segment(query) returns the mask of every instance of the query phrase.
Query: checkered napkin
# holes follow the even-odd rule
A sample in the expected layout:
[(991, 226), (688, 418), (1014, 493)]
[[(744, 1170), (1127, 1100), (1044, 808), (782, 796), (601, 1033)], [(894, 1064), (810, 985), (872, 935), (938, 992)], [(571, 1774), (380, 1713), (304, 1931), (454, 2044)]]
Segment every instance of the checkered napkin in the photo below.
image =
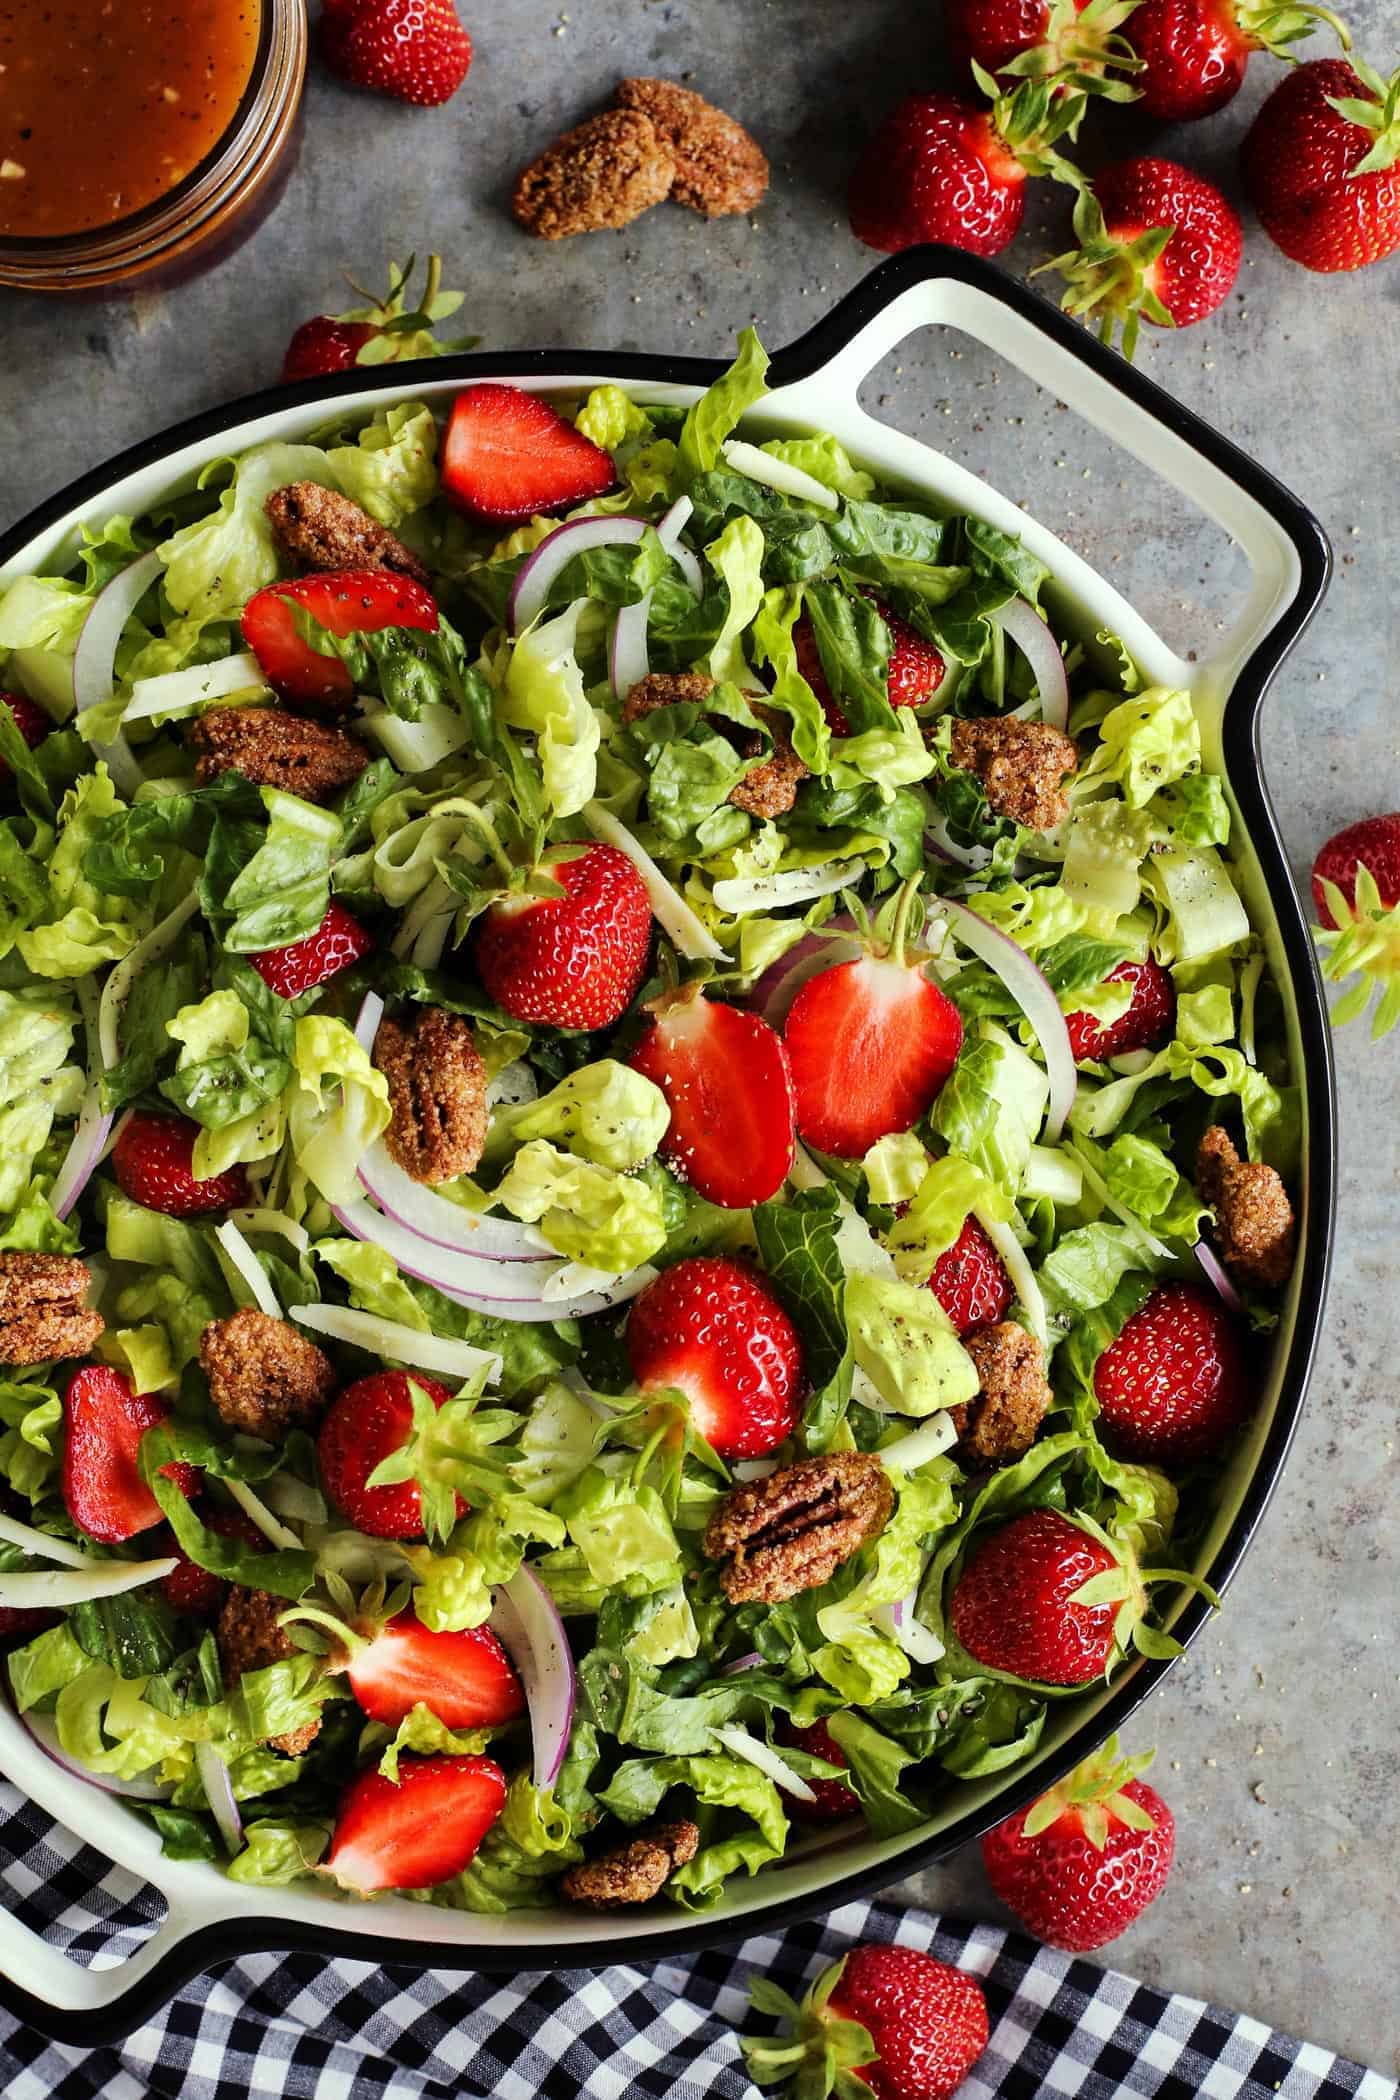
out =
[[(54, 2044), (0, 2012), (0, 2091), (6, 2100), (268, 2100), (281, 2095), (339, 2100), (755, 2100), (736, 2035), (765, 2029), (748, 2008), (746, 1977), (759, 1968), (796, 1993), (832, 1957), (863, 1938), (889, 1939), (927, 1949), (983, 1978), (993, 2024), (989, 2049), (962, 2089), (961, 2100), (1039, 2100), (1050, 2094), (1102, 2100), (1125, 2094), (1167, 2100), (1398, 2100), (1395, 2083), (1244, 2016), (1148, 1987), (983, 1925), (967, 1925), (881, 1904), (848, 1903), (826, 1920), (652, 1968), (621, 1964), (596, 1973), (522, 1974), (508, 1981), (279, 1954), (245, 1957), (194, 1983), (122, 2045), (88, 2050)], [(0, 1897), (77, 1959), (106, 1963), (129, 1956), (159, 1915), (159, 1899), (0, 1783)]]

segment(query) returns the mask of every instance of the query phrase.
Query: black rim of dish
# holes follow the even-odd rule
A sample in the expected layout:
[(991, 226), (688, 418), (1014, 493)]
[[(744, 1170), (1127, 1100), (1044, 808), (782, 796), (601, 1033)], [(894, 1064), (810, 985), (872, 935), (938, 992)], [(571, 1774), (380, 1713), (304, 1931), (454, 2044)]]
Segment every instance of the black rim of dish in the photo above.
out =
[[(1308, 1175), (1301, 1201), (1304, 1256), (1293, 1337), (1272, 1422), (1238, 1510), (1208, 1574), (1217, 1591), (1226, 1589), (1251, 1543), (1282, 1472), (1299, 1421), (1317, 1348), (1330, 1267), (1335, 1199), (1336, 1097), (1330, 1032), (1320, 973), (1261, 771), (1258, 718), (1268, 687), (1324, 597), (1331, 571), (1331, 550), (1319, 522), (1277, 479), (1078, 325), (1019, 282), (956, 250), (930, 247), (907, 251), (878, 266), (811, 331), (774, 357), (769, 378), (778, 388), (822, 369), (882, 310), (909, 287), (934, 278), (962, 281), (1011, 308), (1175, 434), (1255, 500), (1287, 533), (1301, 564), (1297, 588), (1275, 625), (1246, 661), (1226, 702), (1223, 730), (1226, 771), (1267, 883), (1297, 1003), (1308, 1133)], [(248, 420), (371, 391), (410, 393), (415, 375), (465, 383), (480, 377), (534, 379), (596, 373), (633, 383), (707, 386), (724, 367), (721, 360), (643, 354), (551, 350), (453, 357), (357, 370), (335, 379), (271, 388), (185, 421), (87, 474), (0, 537), (0, 568), (45, 530), (102, 495), (115, 482)], [(781, 1929), (883, 1889), (948, 1857), (1051, 1785), (1125, 1722), (1175, 1665), (1173, 1660), (1141, 1659), (1106, 1703), (1071, 1732), (1056, 1753), (993, 1798), (887, 1862), (839, 1872), (803, 1896), (782, 1898), (742, 1918), (693, 1918), (607, 1956), (644, 1964)], [(594, 1968), (571, 1943), (469, 1947), (358, 1934), (343, 1922), (346, 1912), (329, 1906), (325, 1924), (238, 1918), (193, 1932), (107, 2008), (81, 2017), (93, 2043), (126, 2033), (191, 1977), (222, 1961), (256, 1951), (304, 1951), (397, 1966), (491, 1973)], [(61, 2032), (61, 2015), (2, 1977), (0, 2003), (44, 2032)], [(1210, 1605), (1192, 1595), (1172, 1627), (1187, 1646), (1210, 1617)]]

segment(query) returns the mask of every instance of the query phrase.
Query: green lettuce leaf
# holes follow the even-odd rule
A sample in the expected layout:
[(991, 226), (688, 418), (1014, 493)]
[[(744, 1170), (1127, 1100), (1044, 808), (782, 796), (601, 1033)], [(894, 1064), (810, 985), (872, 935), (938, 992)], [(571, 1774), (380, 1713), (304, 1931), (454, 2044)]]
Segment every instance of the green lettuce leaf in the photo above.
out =
[(420, 402), (398, 403), (376, 415), (359, 433), (356, 444), (333, 447), (326, 455), (327, 466), (341, 489), (381, 524), (396, 529), (413, 513), (431, 502), (439, 489), (436, 466), (437, 432), (433, 410)]
[(584, 1161), (622, 1173), (641, 1165), (655, 1153), (670, 1121), (669, 1109), (659, 1088), (638, 1072), (609, 1058), (577, 1068), (539, 1099), (494, 1112), (489, 1139), (489, 1157), (508, 1145), (548, 1139)]
[(674, 493), (683, 494), (696, 477), (719, 466), (724, 440), (732, 435), (745, 413), (764, 396), (769, 359), (753, 329), (748, 327), (740, 334), (738, 352), (732, 366), (689, 408), (679, 437)]
[(637, 1266), (660, 1251), (667, 1237), (660, 1193), (647, 1182), (583, 1160), (540, 1138), (522, 1146), (495, 1191), (495, 1199), (521, 1221), (538, 1225), (548, 1243), (567, 1258), (606, 1272), (620, 1273)]

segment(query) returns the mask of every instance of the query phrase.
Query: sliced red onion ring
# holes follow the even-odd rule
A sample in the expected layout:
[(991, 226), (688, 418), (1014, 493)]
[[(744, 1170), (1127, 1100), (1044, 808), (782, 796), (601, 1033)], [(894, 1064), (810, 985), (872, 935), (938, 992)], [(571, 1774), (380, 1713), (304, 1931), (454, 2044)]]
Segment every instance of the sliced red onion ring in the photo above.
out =
[(70, 1775), (107, 1794), (134, 1801), (160, 1801), (167, 1798), (171, 1788), (146, 1777), (122, 1779), (109, 1774), (95, 1772), (63, 1750), (58, 1738), (56, 1725), (51, 1716), (28, 1711), (17, 1718), (46, 1757)]
[(948, 916), (958, 939), (996, 973), (1016, 1001), (1039, 1042), (1046, 1064), (1050, 1090), (1042, 1142), (1054, 1146), (1059, 1140), (1075, 1098), (1078, 1078), (1066, 1021), (1051, 985), (1028, 954), (1009, 936), (953, 898), (939, 898), (930, 913)]
[[(615, 696), (621, 700), (650, 673), (647, 633), (652, 594), (649, 590), (639, 602), (620, 608), (613, 627), (609, 655), (610, 682)], [(703, 596), (704, 578), (697, 557), (680, 543), (680, 534), (694, 509), (690, 497), (682, 496), (670, 507), (657, 526), (658, 539), (683, 573), (687, 585), (698, 599)]]
[(1063, 731), (1067, 725), (1069, 699), (1067, 674), (1056, 637), (1046, 622), (1024, 598), (1017, 597), (987, 615), (989, 622), (999, 627), (1019, 647), (1029, 663), (1040, 695), (1042, 721)]
[(215, 1228), (215, 1236), (231, 1264), (247, 1287), (258, 1310), (276, 1320), (282, 1319), (282, 1309), (268, 1276), (237, 1225), (230, 1220), (226, 1220)]
[[(72, 667), (75, 712), (79, 715), (112, 699), (115, 687), (114, 667), (117, 648), (124, 630), (137, 605), (165, 567), (157, 550), (151, 550), (117, 573), (97, 595), (79, 634)], [(105, 761), (117, 790), (128, 799), (143, 782), (142, 772), (124, 736), (119, 732), (112, 742), (94, 747), (96, 757)]]
[(280, 1550), (302, 1550), (303, 1542), (299, 1536), (277, 1518), (245, 1482), (230, 1476), (225, 1478), (224, 1484), (231, 1496), (251, 1522), (274, 1547)]
[(102, 1109), (101, 1090), (103, 1063), (100, 1035), (100, 1002), (90, 974), (77, 981), (77, 992), (84, 1022), (87, 1046), (87, 1088), (69, 1148), (56, 1176), (49, 1201), (58, 1219), (66, 1219), (79, 1199), (101, 1157), (114, 1116)]
[(861, 953), (860, 942), (853, 936), (847, 939), (812, 932), (804, 936), (759, 978), (745, 1003), (773, 1028), (780, 1032), (797, 994), (810, 979), (839, 964), (853, 959)]
[(195, 1744), (194, 1759), (213, 1819), (231, 1855), (240, 1850), (243, 1842), (243, 1821), (234, 1795), (228, 1766), (209, 1742)]
[(1246, 1317), (1246, 1309), (1240, 1295), (1220, 1260), (1206, 1241), (1198, 1241), (1191, 1250), (1201, 1269), (1226, 1306), (1232, 1313), (1241, 1318)]
[(357, 1199), (331, 1208), (338, 1221), (353, 1237), (383, 1247), (407, 1273), (444, 1290), (480, 1296), (509, 1316), (512, 1305), (538, 1299), (542, 1288), (557, 1267), (558, 1257), (493, 1262), (480, 1255), (427, 1240), (411, 1227)]
[(917, 1616), (916, 1605), (919, 1584), (916, 1584), (909, 1594), (891, 1606), (878, 1607), (872, 1616), (887, 1629), (900, 1647), (914, 1662), (925, 1665), (937, 1662), (946, 1652), (944, 1644)]
[(354, 1027), (356, 1041), (367, 1056), (371, 1055), (375, 1038), (384, 1013), (385, 1003), (381, 996), (373, 992), (367, 992), (364, 997)]
[(193, 890), (132, 950), (113, 968), (104, 986), (99, 1007), (98, 1034), (104, 1068), (109, 1071), (120, 1061), (120, 1026), (132, 984), (150, 962), (157, 960), (173, 946), (185, 924), (198, 908), (198, 895)]
[(381, 1142), (375, 1142), (360, 1163), (359, 1178), (371, 1198), (387, 1216), (427, 1242), (502, 1263), (552, 1261), (554, 1252), (536, 1229), (511, 1219), (490, 1217), (465, 1210), (409, 1176), (395, 1163)]
[(578, 554), (600, 547), (639, 544), (648, 528), (648, 520), (631, 516), (601, 516), (570, 519), (556, 528), (530, 553), (514, 579), (507, 608), (511, 633), (519, 636), (543, 612), (550, 589), (566, 565)]
[(521, 1679), (529, 1712), (533, 1750), (533, 1782), (538, 1789), (549, 1789), (556, 1783), (566, 1755), (574, 1716), (576, 1689), (574, 1664), (564, 1623), (547, 1588), (526, 1564), (508, 1582), (496, 1590), (490, 1624), (505, 1647)]
[(946, 1410), (941, 1410), (890, 1444), (881, 1448), (879, 1455), (883, 1464), (903, 1473), (909, 1473), (946, 1451), (957, 1439), (957, 1428)]
[(281, 1210), (262, 1207), (236, 1210), (229, 1213), (230, 1220), (245, 1234), (252, 1232), (277, 1235), (286, 1240), (298, 1255), (306, 1255), (311, 1244), (310, 1237), (305, 1228)]
[(763, 1665), (763, 1658), (756, 1650), (746, 1654), (722, 1666), (718, 1672), (719, 1676), (731, 1676)]

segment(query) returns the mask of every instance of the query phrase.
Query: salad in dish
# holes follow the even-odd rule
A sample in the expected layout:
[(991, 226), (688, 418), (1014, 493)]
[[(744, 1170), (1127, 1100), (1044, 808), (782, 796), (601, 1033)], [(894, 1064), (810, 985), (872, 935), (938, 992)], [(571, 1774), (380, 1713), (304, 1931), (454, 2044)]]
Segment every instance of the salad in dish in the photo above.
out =
[(218, 461), (149, 512), (86, 531), (71, 567), (0, 589), (0, 1616), (12, 1706), (46, 1753), (150, 1819), (169, 1853), (220, 1863), (234, 1881), (407, 1893), (469, 1910), (717, 1901), (730, 1882), (846, 1834), (914, 1831), (951, 1790), (1029, 1759), (1053, 1711), (1142, 1652), (1159, 1655), (1225, 1460), (1254, 1412), (1293, 1243), (1299, 1124), (1275, 985), (1231, 871), (1230, 807), (1185, 693), (1147, 685), (1121, 642), (1065, 625), (1046, 569), (1015, 537), (872, 479), (827, 433), (760, 441), (766, 358), (749, 332), (732, 367), (689, 409), (642, 406), (611, 385), (566, 401), (475, 383), (439, 412), (412, 399)]

